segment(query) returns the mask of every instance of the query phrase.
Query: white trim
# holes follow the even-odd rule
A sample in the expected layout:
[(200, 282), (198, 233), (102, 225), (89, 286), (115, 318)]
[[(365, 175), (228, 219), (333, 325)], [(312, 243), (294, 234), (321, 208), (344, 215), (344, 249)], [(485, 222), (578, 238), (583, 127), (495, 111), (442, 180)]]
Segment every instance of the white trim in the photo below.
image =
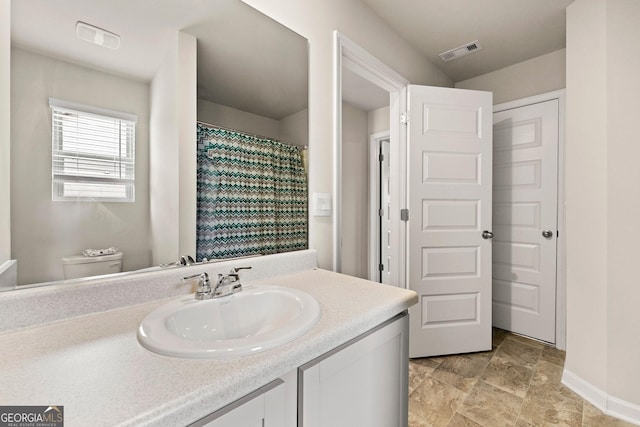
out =
[(559, 99), (564, 98), (565, 94), (565, 89), (561, 89), (559, 90), (553, 91), (520, 99), (494, 105), (494, 112), (498, 112), (521, 107), (524, 106), (544, 102), (555, 99)]
[(635, 404), (616, 397), (612, 396), (601, 390), (565, 368), (563, 372), (561, 383), (566, 386), (586, 400), (607, 415), (615, 417), (636, 425), (640, 425), (640, 405)]
[(378, 160), (379, 150), (379, 144), (381, 140), (390, 138), (390, 131), (384, 131), (370, 135), (369, 144), (369, 204), (368, 227), (369, 231), (368, 236), (368, 279), (372, 281), (378, 281), (379, 277), (378, 262), (379, 264), (378, 253), (378, 243), (380, 239), (379, 233), (378, 222), (379, 215), (377, 211), (380, 203), (379, 198)]
[(332, 231), (332, 242), (333, 246), (332, 257), (332, 269), (336, 272), (341, 272), (342, 268), (341, 263), (341, 249), (342, 245), (341, 238), (341, 209), (342, 205), (341, 201), (342, 165), (342, 73), (343, 43), (339, 33), (335, 30), (334, 35), (333, 102), (334, 106), (333, 129), (333, 164), (332, 166), (333, 178)]
[(333, 270), (341, 272), (341, 203), (342, 161), (341, 157), (342, 145), (342, 66), (344, 66), (390, 93), (390, 131), (392, 199), (391, 221), (393, 225), (391, 243), (397, 253), (398, 266), (393, 271), (392, 283), (405, 288), (406, 266), (405, 257), (406, 235), (406, 225), (400, 221), (400, 208), (406, 206), (406, 176), (402, 175), (402, 171), (406, 171), (406, 128), (399, 123), (400, 114), (406, 110), (406, 87), (409, 81), (336, 30), (334, 36), (334, 85), (333, 89), (334, 109), (333, 145), (334, 153), (333, 171), (334, 175), (333, 232)]
[(133, 122), (137, 122), (137, 115), (129, 113), (83, 104), (63, 100), (55, 98), (49, 98), (49, 106), (61, 109), (65, 109), (83, 112), (102, 116), (106, 116), (122, 120), (125, 120)]
[(566, 209), (565, 180), (565, 91), (563, 90), (558, 92), (559, 108), (559, 135), (558, 158), (558, 232), (563, 233), (558, 236), (557, 270), (556, 275), (557, 284), (556, 315), (556, 347), (562, 350), (566, 350), (566, 325), (567, 321), (566, 317), (567, 307), (566, 278), (566, 230), (565, 215)]
[(6, 261), (0, 265), (0, 292), (4, 291), (13, 290), (17, 287), (17, 259), (12, 259)]
[[(401, 89), (396, 97), (392, 97), (392, 105), (397, 104), (391, 111), (396, 113), (396, 120), (391, 122), (391, 129), (392, 135), (396, 135), (398, 143), (394, 144), (392, 139), (390, 148), (393, 163), (390, 164), (391, 170), (391, 181), (395, 179), (396, 183), (391, 190), (392, 203), (395, 193), (399, 199), (396, 204), (397, 208), (392, 214), (392, 219), (396, 228), (396, 242), (398, 248), (396, 252), (398, 276), (397, 285), (409, 290), (408, 273), (409, 264), (408, 259), (409, 250), (408, 247), (409, 242), (407, 237), (408, 229), (408, 222), (403, 222), (400, 218), (400, 209), (408, 209), (409, 205), (408, 200), (408, 184), (409, 180), (408, 167), (408, 158), (409, 154), (408, 145), (408, 121), (410, 113), (408, 107), (408, 80), (406, 85)], [(401, 112), (405, 114), (407, 119), (404, 125), (400, 123)]]
[(566, 292), (566, 239), (565, 216), (565, 193), (564, 189), (565, 175), (564, 159), (565, 145), (565, 89), (554, 91), (500, 104), (494, 105), (493, 113), (557, 99), (558, 103), (558, 123), (559, 127), (558, 144), (558, 213), (557, 224), (558, 228), (556, 278), (556, 337), (555, 344), (558, 349), (566, 350), (566, 313), (567, 309)]
[(561, 382), (583, 398), (604, 412), (606, 408), (607, 394), (566, 369), (563, 369), (563, 371)]
[(619, 418), (633, 424), (640, 426), (640, 405), (635, 404), (613, 396), (608, 396), (607, 407), (606, 414)]

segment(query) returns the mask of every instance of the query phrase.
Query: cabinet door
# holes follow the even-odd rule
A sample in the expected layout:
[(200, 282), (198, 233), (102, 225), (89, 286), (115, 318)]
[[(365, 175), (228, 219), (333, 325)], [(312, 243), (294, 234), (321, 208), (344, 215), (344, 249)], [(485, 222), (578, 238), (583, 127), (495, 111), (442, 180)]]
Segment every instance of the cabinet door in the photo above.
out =
[(276, 380), (231, 404), (221, 409), (191, 425), (190, 427), (280, 427), (284, 425), (285, 408), (284, 403), (284, 382), (281, 380)]
[(372, 427), (407, 426), (408, 408), (408, 317), (406, 313), (392, 319), (374, 330), (299, 368), (299, 398), (298, 427), (343, 427), (363, 426)]

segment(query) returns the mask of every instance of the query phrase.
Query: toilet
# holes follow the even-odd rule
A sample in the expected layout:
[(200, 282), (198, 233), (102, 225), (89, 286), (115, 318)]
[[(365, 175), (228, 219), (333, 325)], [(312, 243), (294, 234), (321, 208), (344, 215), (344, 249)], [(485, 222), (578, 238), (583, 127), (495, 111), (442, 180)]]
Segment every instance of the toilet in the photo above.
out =
[(113, 254), (91, 257), (82, 255), (65, 257), (62, 258), (63, 270), (65, 279), (71, 279), (83, 277), (101, 275), (114, 273), (118, 273), (122, 271), (122, 266), (123, 252), (117, 252)]

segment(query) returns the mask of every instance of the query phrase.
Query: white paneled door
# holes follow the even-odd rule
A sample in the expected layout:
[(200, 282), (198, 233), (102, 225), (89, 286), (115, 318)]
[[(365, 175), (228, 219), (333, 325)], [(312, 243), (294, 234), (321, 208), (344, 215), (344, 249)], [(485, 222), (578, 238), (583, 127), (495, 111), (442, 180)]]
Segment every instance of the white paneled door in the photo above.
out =
[(493, 324), (498, 327), (555, 344), (557, 223), (558, 167), (558, 113), (559, 103), (556, 99), (494, 113), (493, 233), (495, 237), (493, 243)]
[(410, 85), (409, 91), (408, 156), (408, 195), (409, 213), (408, 236), (408, 286), (419, 294), (419, 303), (410, 308), (410, 357), (417, 357), (491, 350), (491, 279), (492, 151), (492, 94), (487, 92)]

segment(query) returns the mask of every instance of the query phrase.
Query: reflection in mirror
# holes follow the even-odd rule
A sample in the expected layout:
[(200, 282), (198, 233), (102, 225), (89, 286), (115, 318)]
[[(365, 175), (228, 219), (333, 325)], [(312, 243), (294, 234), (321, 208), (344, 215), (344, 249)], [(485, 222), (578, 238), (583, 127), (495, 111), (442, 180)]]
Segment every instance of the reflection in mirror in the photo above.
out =
[[(151, 89), (155, 75), (178, 31), (193, 35), (197, 40), (197, 118), (202, 122), (303, 147), (308, 143), (307, 108), (307, 40), (237, 0), (206, 2), (195, 0), (156, 0), (151, 10), (148, 3), (123, 0), (31, 0), (12, 2), (11, 101), (11, 213), (12, 258), (18, 261), (18, 286), (64, 280), (63, 260), (91, 249), (99, 250), (115, 247), (123, 258), (115, 260), (97, 257), (84, 257), (96, 261), (122, 265), (122, 271), (146, 271), (153, 266), (151, 219), (150, 194), (163, 189), (152, 189), (149, 180), (150, 148), (150, 113), (155, 101)], [(135, 136), (135, 202), (52, 201), (52, 123), (49, 97), (137, 116)], [(79, 20), (120, 35), (120, 46), (116, 51), (78, 39), (74, 29)], [(165, 259), (158, 261), (166, 267), (180, 265), (180, 259)], [(196, 257), (195, 248), (184, 257)]]
[[(371, 139), (375, 134), (390, 130), (390, 101), (389, 92), (346, 67), (342, 67), (342, 191), (340, 207), (341, 229), (343, 243), (340, 260), (342, 273), (371, 280), (378, 281), (383, 273), (388, 273), (390, 261), (383, 252), (391, 246), (387, 223), (390, 206), (382, 203), (384, 191), (389, 186), (384, 179), (384, 164), (388, 168), (390, 157), (386, 156), (376, 147), (377, 155), (372, 154)], [(375, 202), (372, 207), (370, 200)], [(373, 266), (373, 275), (370, 267)]]

